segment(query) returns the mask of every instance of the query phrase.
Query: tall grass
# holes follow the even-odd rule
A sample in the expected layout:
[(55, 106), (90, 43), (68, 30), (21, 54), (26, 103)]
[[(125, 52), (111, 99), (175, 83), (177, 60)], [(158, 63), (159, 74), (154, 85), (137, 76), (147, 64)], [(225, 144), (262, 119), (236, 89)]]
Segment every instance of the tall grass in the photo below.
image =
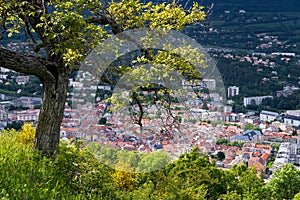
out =
[[(70, 146), (64, 143), (60, 144), (60, 153), (54, 158), (49, 158), (41, 156), (39, 152), (33, 150), (33, 141), (29, 142), (28, 138), (24, 132), (19, 133), (12, 129), (0, 132), (0, 199), (113, 199), (114, 195), (113, 184), (110, 179), (110, 175), (111, 171), (107, 168), (99, 163), (87, 150), (81, 150), (74, 146)], [(32, 133), (32, 127), (27, 127), (28, 133)]]

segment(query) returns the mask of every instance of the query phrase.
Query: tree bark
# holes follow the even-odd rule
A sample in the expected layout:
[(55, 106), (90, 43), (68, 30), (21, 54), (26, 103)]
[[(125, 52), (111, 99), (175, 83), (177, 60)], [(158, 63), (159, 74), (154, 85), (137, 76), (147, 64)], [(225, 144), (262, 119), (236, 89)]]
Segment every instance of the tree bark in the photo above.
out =
[(34, 148), (41, 151), (45, 156), (52, 156), (58, 149), (60, 134), (60, 127), (63, 117), (67, 93), (70, 70), (64, 67), (62, 63), (60, 67), (58, 62), (52, 62), (42, 57), (23, 54), (9, 50), (0, 46), (0, 66), (22, 73), (34, 75), (40, 79), (43, 85), (44, 94), (42, 106), (39, 115), (39, 119), (36, 131), (36, 134), (34, 142)]
[(48, 79), (42, 80), (43, 84), (44, 93), (43, 98), (43, 103), (40, 111), (38, 125), (37, 124), (36, 134), (34, 142), (34, 148), (41, 151), (45, 155), (51, 157), (58, 150), (58, 146), (60, 137), (60, 127), (63, 117), (65, 105), (66, 100), (69, 76), (68, 73), (59, 73), (57, 77), (55, 82)]
[(34, 75), (40, 78), (47, 79), (54, 81), (55, 78), (54, 78), (52, 73), (51, 72), (47, 70), (46, 66), (48, 66), (48, 68), (57, 68), (56, 63), (51, 62), (41, 57), (23, 54), (21, 53), (15, 52), (0, 46), (0, 66), (9, 69), (13, 70), (17, 72), (27, 74)]

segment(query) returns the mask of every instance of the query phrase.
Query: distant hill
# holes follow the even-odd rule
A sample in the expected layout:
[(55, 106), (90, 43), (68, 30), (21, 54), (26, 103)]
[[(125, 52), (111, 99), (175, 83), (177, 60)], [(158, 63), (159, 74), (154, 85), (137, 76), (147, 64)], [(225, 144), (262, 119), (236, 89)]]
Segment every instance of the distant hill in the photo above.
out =
[(222, 12), (225, 10), (239, 10), (241, 9), (252, 12), (300, 12), (300, 1), (298, 0), (197, 0), (200, 4), (205, 5), (210, 5), (214, 2), (214, 11), (217, 12)]

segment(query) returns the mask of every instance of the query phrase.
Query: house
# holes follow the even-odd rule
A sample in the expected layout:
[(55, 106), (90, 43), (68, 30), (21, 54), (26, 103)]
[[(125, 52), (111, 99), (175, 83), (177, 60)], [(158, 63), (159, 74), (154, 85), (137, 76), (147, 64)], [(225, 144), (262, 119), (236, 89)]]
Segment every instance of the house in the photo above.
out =
[(263, 121), (272, 122), (270, 121), (280, 120), (281, 118), (281, 117), (278, 113), (264, 110), (262, 110), (260, 114), (260, 120)]
[(269, 125), (265, 122), (261, 122), (258, 127), (260, 128), (258, 129), (265, 130), (268, 126)]
[(263, 159), (263, 158), (255, 156), (252, 156), (248, 161), (248, 166), (249, 168), (254, 167), (255, 167), (257, 171), (261, 171), (264, 172), (266, 168), (265, 165), (266, 164), (264, 160)]
[(278, 90), (277, 92), (276, 90), (276, 95), (277, 97), (281, 97), (282, 96), (287, 97), (293, 94), (294, 93), (290, 90)]

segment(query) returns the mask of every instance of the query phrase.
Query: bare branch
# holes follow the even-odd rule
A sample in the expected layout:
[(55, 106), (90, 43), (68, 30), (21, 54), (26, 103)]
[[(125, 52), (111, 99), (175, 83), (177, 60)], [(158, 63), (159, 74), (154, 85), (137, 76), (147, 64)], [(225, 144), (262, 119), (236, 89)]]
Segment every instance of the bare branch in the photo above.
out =
[(30, 25), (27, 19), (25, 21), (25, 28), (26, 32), (30, 38), (33, 43), (36, 44), (37, 43), (30, 29)]

